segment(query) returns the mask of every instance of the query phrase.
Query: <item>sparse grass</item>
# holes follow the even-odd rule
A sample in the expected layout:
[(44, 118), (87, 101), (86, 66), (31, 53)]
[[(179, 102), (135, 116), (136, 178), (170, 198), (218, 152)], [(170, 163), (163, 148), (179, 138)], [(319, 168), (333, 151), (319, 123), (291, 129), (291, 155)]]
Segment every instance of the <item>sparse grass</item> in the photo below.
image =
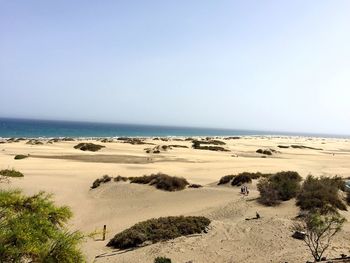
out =
[(117, 234), (108, 242), (107, 246), (116, 248), (121, 249), (126, 249), (136, 247), (141, 245), (147, 241), (154, 243), (168, 240), (183, 236), (199, 233), (201, 233), (206, 230), (206, 229), (210, 223), (210, 220), (204, 217), (199, 217), (191, 216), (187, 217), (181, 216), (174, 217), (163, 217), (156, 219), (152, 219), (148, 220), (138, 223), (131, 227)]
[(183, 178), (170, 176), (162, 173), (158, 173), (158, 174), (145, 175), (141, 177), (137, 177), (129, 178), (131, 182), (131, 183), (146, 184), (153, 185), (158, 189), (166, 191), (177, 191), (182, 190), (189, 184), (186, 179)]
[(112, 180), (112, 177), (108, 176), (109, 175), (104, 175), (103, 177), (96, 179), (93, 183), (91, 187), (91, 189), (94, 189), (100, 186), (101, 184), (109, 182)]
[(16, 160), (19, 160), (24, 159), (28, 157), (28, 155), (24, 155), (20, 154), (21, 155), (17, 155), (13, 158)]
[(341, 199), (339, 195), (339, 183), (337, 178), (324, 177), (318, 178), (314, 177), (311, 175), (306, 178), (303, 184), (300, 192), (297, 197), (297, 205), (303, 210), (314, 212), (319, 212), (323, 214), (330, 212), (335, 212), (337, 209), (342, 210), (347, 210), (346, 206)]
[(13, 169), (3, 169), (5, 170), (0, 170), (0, 175), (6, 177), (24, 177), (24, 175), (20, 172)]
[(76, 149), (79, 149), (83, 151), (92, 151), (94, 152), (99, 150), (105, 147), (105, 146), (95, 144), (91, 143), (80, 143), (73, 147)]

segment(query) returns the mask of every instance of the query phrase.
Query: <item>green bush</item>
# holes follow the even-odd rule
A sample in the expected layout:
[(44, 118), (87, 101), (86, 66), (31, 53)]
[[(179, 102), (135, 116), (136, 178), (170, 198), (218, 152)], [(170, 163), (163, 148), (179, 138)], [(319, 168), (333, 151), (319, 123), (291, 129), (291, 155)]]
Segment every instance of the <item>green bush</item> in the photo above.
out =
[(260, 193), (260, 195), (259, 202), (265, 205), (270, 206), (274, 206), (280, 204), (279, 194), (277, 190), (276, 190), (271, 182), (266, 178), (262, 178), (259, 182), (258, 181), (257, 188)]
[(144, 184), (148, 184), (153, 185), (158, 189), (168, 191), (175, 191), (182, 190), (189, 184), (185, 178), (182, 178), (170, 176), (162, 173), (158, 173), (158, 174), (145, 175), (141, 177), (137, 177), (129, 178), (131, 183)]
[(291, 199), (292, 198), (296, 197), (296, 196), (300, 189), (300, 183), (302, 180), (301, 176), (296, 172), (292, 171), (283, 171), (277, 173), (269, 178), (270, 181), (275, 189), (277, 190), (279, 197), (282, 201), (286, 201)]
[(174, 217), (163, 217), (156, 219), (152, 219), (148, 220), (138, 223), (131, 227), (117, 234), (108, 242), (107, 246), (108, 246), (120, 249), (125, 249), (139, 246), (143, 244), (144, 242), (149, 241), (153, 243), (173, 239), (179, 237), (198, 233), (202, 233), (207, 227), (210, 223), (210, 220), (204, 217), (199, 217), (191, 216), (187, 217), (181, 216)]
[(280, 203), (280, 201), (286, 201), (292, 198), (296, 197), (300, 189), (300, 183), (302, 179), (300, 175), (296, 172), (292, 171), (282, 171), (264, 178), (259, 181), (257, 186), (259, 193), (260, 191), (260, 196), (259, 201), (264, 204), (271, 206), (276, 205)]
[(13, 158), (16, 160), (19, 160), (24, 159), (28, 157), (28, 155), (23, 155), (19, 154), (21, 155), (17, 155)]
[(75, 149), (79, 149), (83, 151), (92, 151), (94, 152), (99, 150), (105, 147), (105, 146), (95, 144), (91, 143), (80, 143), (74, 146)]
[(297, 197), (297, 204), (302, 210), (306, 210), (314, 212), (319, 212), (324, 214), (329, 212), (333, 212), (337, 210), (347, 210), (346, 206), (341, 199), (339, 195), (339, 183), (337, 178), (333, 178), (327, 177), (316, 178), (310, 175), (306, 179), (303, 184), (300, 192)]
[(20, 172), (13, 169), (3, 169), (5, 170), (0, 170), (0, 175), (6, 177), (23, 177), (24, 175)]
[(171, 263), (171, 259), (164, 257), (157, 257), (156, 259), (155, 257), (154, 263)]
[(0, 193), (0, 205), (1, 209), (0, 216), (0, 262), (55, 262), (70, 263), (75, 262), (79, 263), (85, 261), (78, 247), (83, 236), (78, 232), (69, 233), (65, 227), (65, 223), (73, 215), (68, 207), (57, 207), (53, 202), (51, 196), (43, 192), (37, 194), (32, 196), (25, 196), (19, 191), (6, 191), (2, 190)]

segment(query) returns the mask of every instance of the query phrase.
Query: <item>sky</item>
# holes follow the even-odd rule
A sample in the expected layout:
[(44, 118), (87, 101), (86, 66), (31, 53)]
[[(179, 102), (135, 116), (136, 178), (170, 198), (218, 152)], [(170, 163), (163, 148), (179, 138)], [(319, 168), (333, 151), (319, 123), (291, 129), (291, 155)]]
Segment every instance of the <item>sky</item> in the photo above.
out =
[(0, 117), (26, 118), (185, 126), (241, 129), (340, 134), (350, 135), (350, 0), (274, 0), (209, 1), (204, 0), (92, 1), (83, 0), (38, 1), (0, 0)]

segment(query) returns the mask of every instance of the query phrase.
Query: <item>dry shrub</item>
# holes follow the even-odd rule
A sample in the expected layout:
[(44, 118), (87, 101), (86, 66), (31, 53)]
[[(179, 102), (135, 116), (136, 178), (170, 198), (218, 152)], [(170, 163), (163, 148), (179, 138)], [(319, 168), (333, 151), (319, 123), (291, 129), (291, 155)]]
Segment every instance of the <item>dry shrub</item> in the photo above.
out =
[(130, 179), (131, 183), (146, 184), (154, 185), (157, 189), (168, 191), (177, 191), (182, 190), (189, 184), (185, 178), (175, 177), (167, 175), (162, 173), (158, 173), (158, 174), (145, 175), (141, 177), (134, 177)]
[(108, 242), (107, 246), (108, 246), (120, 249), (125, 249), (139, 246), (148, 241), (154, 243), (192, 234), (201, 233), (206, 230), (206, 229), (210, 223), (210, 220), (204, 217), (189, 216), (189, 217), (180, 216), (163, 217), (156, 219), (152, 219), (148, 220), (138, 223), (131, 227), (117, 234)]
[(83, 151), (92, 151), (94, 152), (99, 150), (105, 147), (105, 146), (95, 144), (91, 143), (80, 143), (73, 147), (76, 149), (79, 149)]
[(96, 179), (93, 183), (91, 187), (91, 189), (94, 189), (98, 187), (103, 183), (106, 183), (111, 181), (112, 179), (113, 178), (107, 175), (104, 175), (103, 177)]

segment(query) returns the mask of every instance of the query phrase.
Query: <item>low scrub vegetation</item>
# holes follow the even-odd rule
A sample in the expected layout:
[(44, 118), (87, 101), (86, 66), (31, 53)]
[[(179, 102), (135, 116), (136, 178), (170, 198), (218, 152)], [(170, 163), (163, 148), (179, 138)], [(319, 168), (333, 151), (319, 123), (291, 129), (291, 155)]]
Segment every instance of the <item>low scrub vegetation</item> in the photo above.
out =
[(144, 184), (154, 185), (156, 188), (161, 190), (168, 191), (177, 191), (182, 190), (189, 184), (185, 178), (176, 177), (167, 175), (162, 173), (156, 173), (158, 174), (145, 175), (141, 177), (135, 177), (129, 178), (131, 183)]
[(127, 179), (129, 178), (125, 177), (118, 175), (118, 176), (113, 178), (113, 179), (114, 182), (118, 182), (122, 181), (125, 182), (129, 180)]
[(272, 151), (268, 149), (258, 149), (256, 152), (260, 154), (268, 155), (272, 155)]
[(346, 206), (342, 200), (339, 194), (339, 185), (340, 185), (338, 177), (326, 177), (316, 178), (311, 175), (306, 178), (303, 184), (300, 192), (297, 197), (297, 205), (303, 210), (314, 212), (320, 212), (321, 214), (325, 214), (331, 212), (336, 212), (337, 209), (342, 210), (347, 210)]
[(302, 145), (291, 145), (292, 148), (297, 149), (305, 149), (320, 150), (324, 150), (322, 148), (318, 148), (310, 147)]
[(170, 263), (172, 262), (170, 258), (162, 257), (157, 257), (156, 259), (155, 257), (154, 263)]
[(109, 182), (112, 180), (112, 177), (108, 176), (109, 175), (104, 175), (103, 177), (96, 179), (93, 183), (91, 187), (91, 189), (94, 189), (100, 186), (101, 184)]
[(346, 200), (348, 205), (350, 205), (350, 192), (347, 192)]
[(0, 218), (0, 262), (59, 262), (66, 263), (77, 262), (75, 263), (86, 262), (79, 248), (80, 242), (84, 236), (78, 232), (69, 232), (65, 226), (66, 222), (73, 215), (68, 207), (59, 207), (54, 204), (50, 195), (42, 192), (32, 196), (25, 196), (19, 191), (6, 191), (0, 190), (0, 205), (1, 209)]
[(290, 146), (284, 145), (278, 145), (278, 148), (284, 148), (285, 149), (290, 148)]
[[(218, 185), (226, 184), (232, 181), (231, 185), (239, 186), (246, 182), (247, 183), (251, 182), (253, 180), (258, 179), (261, 177), (268, 177), (272, 175), (268, 173), (252, 172), (243, 172), (236, 175), (228, 175), (224, 176), (219, 180)], [(234, 178), (239, 177), (236, 179)]]
[(154, 243), (168, 240), (183, 236), (199, 233), (201, 233), (206, 230), (210, 223), (210, 220), (204, 217), (199, 217), (191, 216), (187, 217), (181, 216), (177, 216), (175, 217), (163, 217), (156, 219), (152, 219), (138, 223), (130, 228), (123, 231), (117, 234), (108, 242), (107, 246), (116, 248), (121, 249), (126, 249), (135, 247), (140, 246), (146, 242)]
[(191, 184), (187, 187), (190, 188), (202, 188), (203, 186), (199, 184)]
[(79, 149), (83, 151), (90, 151), (94, 152), (98, 151), (103, 148), (106, 147), (101, 145), (90, 143), (80, 143), (74, 146), (75, 149)]
[(24, 155), (20, 154), (21, 155), (17, 155), (13, 158), (16, 160), (19, 160), (24, 159), (28, 157), (28, 155)]
[(13, 169), (3, 169), (5, 170), (0, 170), (0, 175), (6, 177), (23, 177), (24, 175), (20, 172)]
[(260, 179), (257, 185), (258, 191), (260, 192), (260, 196), (259, 201), (264, 204), (270, 206), (277, 205), (282, 201), (286, 201), (292, 198), (296, 197), (300, 189), (300, 183), (302, 180), (301, 176), (297, 172), (291, 171), (283, 171), (272, 175), (267, 178)]

